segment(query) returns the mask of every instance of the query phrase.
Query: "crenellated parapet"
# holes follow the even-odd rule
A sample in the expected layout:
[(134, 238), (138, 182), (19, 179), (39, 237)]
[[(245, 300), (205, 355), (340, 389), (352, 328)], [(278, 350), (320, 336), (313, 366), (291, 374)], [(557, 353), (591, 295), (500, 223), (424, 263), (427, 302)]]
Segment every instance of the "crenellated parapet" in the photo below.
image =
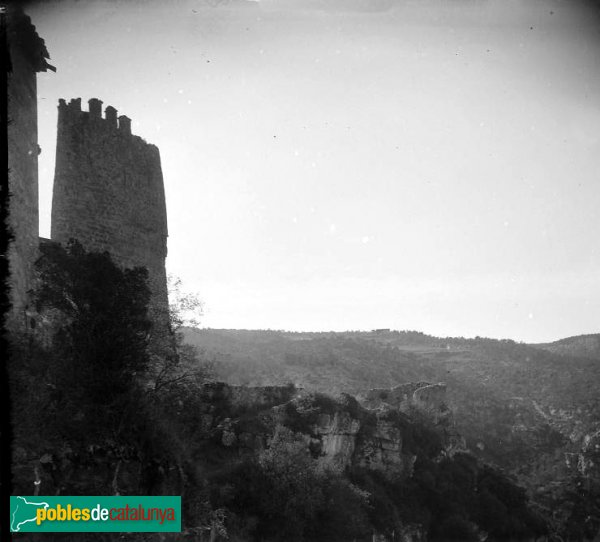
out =
[(132, 136), (131, 125), (131, 119), (125, 115), (117, 116), (118, 111), (113, 106), (109, 105), (104, 108), (104, 117), (102, 113), (102, 101), (96, 98), (91, 98), (88, 102), (88, 111), (83, 111), (81, 105), (81, 98), (73, 98), (68, 103), (63, 99), (59, 99), (59, 103), (58, 108), (60, 117), (62, 117), (64, 122), (70, 122), (74, 123), (83, 122), (93, 122), (97, 129), (107, 129), (116, 131), (124, 136)]

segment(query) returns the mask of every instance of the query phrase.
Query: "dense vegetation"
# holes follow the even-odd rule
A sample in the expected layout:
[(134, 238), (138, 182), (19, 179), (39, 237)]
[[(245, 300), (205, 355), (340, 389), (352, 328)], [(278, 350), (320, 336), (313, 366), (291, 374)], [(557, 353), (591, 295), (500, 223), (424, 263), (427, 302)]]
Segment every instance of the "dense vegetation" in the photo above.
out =
[(40, 316), (36, 328), (36, 337), (23, 338), (13, 353), (11, 367), (13, 408), (18, 417), (15, 424), (16, 442), (30, 453), (44, 453), (48, 449), (89, 445), (104, 439), (113, 439), (116, 447), (126, 446), (133, 413), (142, 393), (138, 377), (149, 367), (145, 341), (151, 325), (146, 315), (149, 292), (146, 282), (147, 276), (145, 269), (122, 270), (113, 264), (107, 254), (86, 253), (78, 243), (71, 243), (66, 249), (56, 245), (45, 247), (45, 253), (39, 261), (40, 283), (35, 299)]
[[(546, 534), (545, 523), (528, 509), (525, 493), (492, 468), (480, 467), (471, 455), (459, 455), (438, 462), (423, 456), (417, 463), (414, 475), (408, 479), (391, 479), (378, 472), (356, 468), (342, 475), (319, 469), (307, 451), (304, 441), (286, 428), (276, 434), (269, 449), (255, 459), (244, 462), (226, 476), (213, 480), (220, 504), (229, 510), (245, 540), (268, 541), (272, 540), (340, 542), (351, 540), (370, 541), (373, 530), (391, 539), (403, 533), (428, 533), (428, 540), (435, 541), (453, 540), (466, 542), (478, 540), (480, 529), (490, 534), (488, 540), (521, 540)], [(230, 489), (224, 496), (221, 489), (224, 485)]]
[[(320, 416), (342, 411), (361, 421), (361, 438), (369, 438), (374, 427), (374, 414), (362, 409), (347, 396), (337, 400), (318, 394), (310, 394), (284, 405), (283, 414), (266, 448), (255, 454), (247, 454), (235, 461), (214, 461), (206, 478), (211, 503), (227, 516), (226, 524), (234, 540), (257, 541), (371, 541), (374, 532), (390, 540), (411, 534), (433, 541), (456, 540), (478, 540), (482, 531), (488, 532), (488, 540), (523, 540), (547, 534), (545, 522), (529, 508), (526, 493), (497, 470), (481, 465), (470, 453), (444, 457), (443, 440), (433, 427), (418, 423), (399, 413), (386, 418), (402, 431), (403, 453), (416, 458), (412, 475), (395, 475), (353, 464), (341, 472), (320, 461), (320, 453), (306, 444)], [(219, 432), (211, 447), (217, 446)]]
[(38, 313), (34, 334), (12, 338), (9, 374), (14, 428), (13, 483), (15, 491), (22, 494), (144, 494), (179, 493), (175, 478), (166, 475), (176, 465), (181, 473), (186, 450), (181, 440), (183, 429), (176, 424), (177, 408), (205, 378), (204, 366), (198, 359), (195, 367), (189, 366), (189, 348), (180, 353), (176, 334), (170, 338), (170, 356), (157, 366), (151, 366), (148, 344), (152, 327), (147, 315), (149, 293), (145, 268), (122, 269), (115, 265), (108, 254), (88, 253), (75, 240), (65, 247), (55, 244), (44, 245), (42, 256), (38, 262), (39, 284), (34, 294)]

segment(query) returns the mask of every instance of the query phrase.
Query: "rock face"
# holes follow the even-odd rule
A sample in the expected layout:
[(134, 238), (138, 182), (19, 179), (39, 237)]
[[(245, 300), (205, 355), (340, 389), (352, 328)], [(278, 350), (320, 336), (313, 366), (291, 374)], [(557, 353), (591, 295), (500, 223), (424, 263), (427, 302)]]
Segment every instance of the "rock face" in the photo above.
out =
[(408, 419), (404, 417), (400, 418), (400, 413), (393, 409), (383, 409), (374, 411), (363, 408), (353, 397), (346, 395), (334, 400), (315, 394), (307, 394), (289, 403), (279, 410), (284, 414), (279, 417), (278, 422), (306, 434), (310, 439), (310, 445), (313, 455), (325, 466), (340, 471), (352, 466), (357, 466), (395, 476), (404, 474), (410, 475), (415, 456), (403, 447), (403, 429), (407, 429)]
[(351, 463), (356, 447), (356, 439), (361, 426), (360, 421), (351, 417), (349, 413), (345, 412), (336, 412), (332, 414), (323, 413), (318, 416), (317, 423), (312, 427), (311, 432), (315, 435), (313, 438), (313, 446), (316, 444), (322, 455), (321, 462), (337, 470), (342, 470)]
[(389, 412), (383, 410), (375, 413), (376, 424), (370, 438), (363, 439), (356, 459), (359, 465), (366, 468), (393, 475), (411, 475), (416, 456), (409, 451), (403, 449), (402, 431), (398, 425), (393, 419), (388, 419)]
[[(379, 401), (376, 410), (364, 407), (350, 395), (342, 394), (337, 400), (320, 394), (307, 393), (290, 387), (258, 387), (252, 388), (213, 383), (203, 389), (203, 396), (206, 400), (206, 412), (202, 415), (203, 429), (213, 434), (217, 443), (239, 454), (253, 453), (266, 447), (277, 426), (283, 425), (304, 436), (306, 444), (312, 455), (324, 467), (340, 472), (352, 466), (380, 472), (392, 476), (411, 476), (416, 457), (413, 430), (415, 425), (404, 409), (404, 405), (421, 408), (421, 422), (429, 420), (431, 431), (439, 445), (439, 455), (445, 455), (459, 449), (464, 451), (464, 441), (446, 429), (446, 424), (440, 425), (439, 420), (448, 420), (448, 412), (443, 402), (445, 386), (426, 383), (410, 384), (402, 388), (411, 390), (411, 398), (407, 403), (398, 387), (388, 391), (389, 397), (401, 399), (392, 405)], [(373, 395), (380, 395), (383, 390), (374, 390)]]
[[(412, 476), (417, 458), (440, 459), (457, 449), (464, 450), (464, 441), (447, 430), (449, 414), (444, 402), (445, 386), (421, 382), (386, 391), (393, 404), (374, 398), (370, 404), (376, 404), (378, 408), (365, 408), (351, 395), (343, 394), (335, 399), (325, 395), (297, 390), (292, 387), (240, 387), (215, 382), (202, 389), (202, 430), (220, 450), (220, 457), (229, 457), (233, 463), (243, 458), (258, 454), (267, 449), (278, 428), (282, 426), (294, 432), (321, 468), (343, 475), (347, 472), (370, 471), (388, 479), (403, 480)], [(419, 542), (426, 540), (426, 534), (420, 525), (406, 524), (401, 532), (396, 531), (394, 541)], [(386, 542), (387, 538), (374, 533), (375, 539)], [(379, 397), (384, 390), (372, 391), (373, 397)], [(414, 417), (415, 411), (420, 415), (417, 421)], [(412, 408), (411, 415), (406, 414)]]

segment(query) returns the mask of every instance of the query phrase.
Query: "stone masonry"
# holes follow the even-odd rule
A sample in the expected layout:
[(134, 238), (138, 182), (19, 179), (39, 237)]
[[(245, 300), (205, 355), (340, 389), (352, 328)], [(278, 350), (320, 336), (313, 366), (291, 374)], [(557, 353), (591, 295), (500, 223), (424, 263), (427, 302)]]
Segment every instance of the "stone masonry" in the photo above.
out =
[(117, 116), (116, 109), (108, 105), (102, 117), (102, 102), (95, 98), (89, 100), (89, 111), (82, 111), (80, 98), (67, 102), (61, 99), (58, 108), (58, 126), (55, 175), (52, 208), (51, 239), (64, 244), (72, 238), (77, 239), (88, 251), (109, 252), (117, 264), (126, 267), (142, 266), (148, 269), (152, 296), (149, 309), (150, 315), (155, 324), (155, 333), (168, 329), (168, 304), (165, 260), (167, 253), (167, 223), (165, 197), (159, 149), (131, 132), (131, 120), (125, 116)]
[(37, 257), (39, 220), (38, 203), (38, 157), (39, 153), (37, 123), (37, 72), (56, 70), (46, 61), (49, 57), (46, 47), (28, 16), (16, 5), (8, 5), (6, 14), (8, 43), (11, 70), (8, 75), (8, 147), (9, 189), (10, 195), (8, 225), (13, 236), (8, 252), (11, 280), (10, 299), (12, 307), (7, 320), (8, 329), (26, 329), (29, 324), (28, 292), (33, 286), (33, 263)]
[[(131, 120), (125, 116), (118, 117), (116, 109), (108, 105), (102, 115), (102, 102), (94, 98), (89, 101), (89, 111), (82, 111), (80, 98), (69, 101), (59, 100), (55, 179), (54, 183), (51, 233), (52, 241), (66, 243), (72, 238), (77, 239), (88, 251), (108, 251), (118, 265), (125, 267), (143, 266), (148, 269), (152, 294), (149, 310), (154, 326), (154, 338), (169, 332), (168, 302), (165, 263), (167, 248), (167, 223), (165, 197), (159, 150), (131, 132)], [(34, 264), (39, 256), (38, 159), (39, 152), (37, 118), (37, 72), (56, 69), (48, 63), (48, 52), (30, 19), (17, 4), (11, 4), (6, 9), (7, 35), (10, 70), (8, 76), (8, 147), (10, 199), (8, 225), (13, 237), (8, 252), (10, 275), (10, 300), (12, 307), (7, 322), (10, 330), (26, 330), (34, 319), (29, 294), (34, 285)]]

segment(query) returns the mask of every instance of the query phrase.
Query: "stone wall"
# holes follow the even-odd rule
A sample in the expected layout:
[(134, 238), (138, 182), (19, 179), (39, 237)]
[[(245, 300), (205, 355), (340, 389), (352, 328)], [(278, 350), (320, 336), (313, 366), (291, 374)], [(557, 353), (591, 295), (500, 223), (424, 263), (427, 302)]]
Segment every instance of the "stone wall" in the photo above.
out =
[(33, 263), (37, 256), (39, 222), (38, 199), (38, 156), (39, 152), (37, 122), (37, 72), (55, 69), (46, 62), (48, 54), (43, 41), (37, 34), (29, 18), (15, 5), (8, 7), (7, 20), (7, 36), (12, 70), (8, 77), (8, 155), (10, 200), (8, 225), (14, 238), (9, 247), (9, 260), (11, 279), (11, 298), (12, 310), (8, 317), (8, 326), (12, 329), (27, 329), (28, 293), (33, 283)]
[(89, 111), (82, 111), (80, 98), (67, 102), (61, 99), (58, 108), (58, 126), (55, 175), (52, 208), (51, 238), (64, 244), (71, 238), (77, 239), (88, 251), (110, 252), (116, 263), (125, 267), (142, 266), (148, 268), (152, 298), (149, 309), (153, 321), (160, 324), (154, 330), (164, 330), (168, 321), (168, 304), (165, 262), (167, 251), (167, 221), (164, 188), (159, 149), (131, 133), (131, 120), (125, 116), (117, 117), (117, 110), (108, 105), (102, 117), (102, 102), (94, 98), (89, 100)]
[(370, 409), (378, 409), (390, 407), (404, 413), (410, 413), (419, 412), (436, 424), (451, 425), (453, 417), (447, 403), (447, 391), (445, 383), (431, 383), (422, 381), (402, 384), (390, 389), (380, 388), (372, 389), (358, 396), (358, 399), (363, 406)]
[(392, 388), (378, 388), (372, 389), (360, 395), (359, 399), (364, 406), (374, 409), (386, 405), (392, 406), (406, 413), (412, 407), (426, 407), (426, 397), (428, 396), (420, 391), (433, 386), (439, 389), (441, 396), (445, 399), (445, 384), (433, 384), (423, 381), (421, 382), (413, 382), (401, 384)]
[[(117, 117), (117, 110), (108, 106), (102, 118), (102, 101), (92, 98), (89, 112), (82, 111), (80, 98), (67, 103), (60, 99), (52, 216), (52, 240), (65, 243), (71, 238), (78, 239), (87, 250), (109, 252), (117, 263), (125, 267), (143, 266), (148, 269), (151, 289), (153, 294), (150, 306), (151, 317), (155, 323), (155, 336), (168, 332), (168, 302), (165, 263), (167, 251), (167, 224), (165, 198), (159, 150), (139, 137), (131, 134), (131, 120), (125, 116)], [(36, 73), (54, 68), (46, 61), (49, 57), (43, 41), (37, 34), (31, 21), (18, 6), (10, 5), (7, 10), (7, 31), (11, 68), (8, 79), (8, 145), (10, 202), (8, 225), (14, 238), (9, 247), (12, 310), (8, 316), (9, 329), (27, 329), (29, 322), (29, 292), (34, 284), (34, 265), (39, 253), (38, 167), (37, 92)]]
[(416, 389), (413, 394), (412, 400), (414, 405), (423, 409), (436, 411), (445, 409), (447, 400), (446, 393), (446, 385), (443, 383), (437, 383), (435, 384), (427, 384)]

